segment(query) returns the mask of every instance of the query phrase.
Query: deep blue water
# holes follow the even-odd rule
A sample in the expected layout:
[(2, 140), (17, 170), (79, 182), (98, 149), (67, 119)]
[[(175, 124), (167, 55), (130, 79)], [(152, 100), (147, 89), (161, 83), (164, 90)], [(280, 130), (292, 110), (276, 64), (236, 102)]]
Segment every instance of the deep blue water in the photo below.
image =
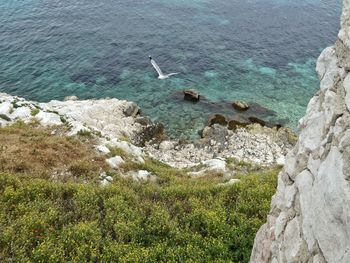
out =
[[(201, 128), (212, 110), (200, 104), (183, 103), (172, 99), (174, 91), (193, 87), (212, 102), (239, 100), (254, 102), (277, 112), (276, 119), (285, 119), (288, 126), (295, 128), (298, 120), (304, 113), (309, 100), (318, 88), (319, 83), (315, 71), (315, 61), (322, 49), (335, 42), (341, 10), (341, 0), (134, 0), (130, 1), (112, 0), (0, 0), (0, 91), (39, 101), (63, 98), (70, 95), (86, 98), (114, 97), (136, 101), (143, 108), (143, 113), (155, 120), (162, 121), (172, 135), (193, 135)], [(178, 76), (162, 81), (156, 79), (156, 75), (148, 60), (148, 55), (152, 55), (165, 72), (182, 72)]]

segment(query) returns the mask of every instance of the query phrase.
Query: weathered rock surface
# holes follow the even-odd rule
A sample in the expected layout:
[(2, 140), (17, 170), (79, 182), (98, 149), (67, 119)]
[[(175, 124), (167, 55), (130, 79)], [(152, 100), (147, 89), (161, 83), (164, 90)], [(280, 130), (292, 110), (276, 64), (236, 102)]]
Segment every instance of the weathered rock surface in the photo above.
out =
[(341, 22), (341, 28), (336, 45), (328, 48), (323, 51), (317, 63), (317, 69), (321, 82), (319, 92), (310, 100), (305, 117), (300, 121), (301, 133), (297, 144), (291, 153), (286, 157), (284, 169), (279, 176), (277, 192), (273, 198), (267, 223), (260, 229), (256, 237), (251, 257), (251, 262), (323, 262), (346, 263), (350, 262), (350, 114), (350, 84), (350, 0), (343, 0), (344, 6)]
[(290, 133), (286, 129), (264, 128), (259, 125), (248, 125), (244, 128), (238, 128), (233, 131), (215, 122), (226, 125), (225, 116), (217, 114), (210, 126), (203, 128), (202, 138), (193, 142), (167, 140), (163, 124), (154, 124), (147, 118), (139, 115), (140, 109), (135, 103), (116, 99), (86, 100), (79, 101), (72, 97), (65, 101), (51, 101), (47, 103), (38, 103), (1, 93), (0, 98), (0, 125), (6, 125), (19, 120), (29, 122), (35, 119), (43, 125), (65, 125), (68, 130), (67, 135), (96, 136), (99, 142), (95, 149), (102, 155), (108, 155), (113, 158), (108, 160), (109, 165), (117, 170), (121, 162), (111, 154), (110, 148), (117, 148), (130, 156), (130, 160), (143, 164), (147, 155), (177, 168), (192, 167), (200, 164), (206, 166), (205, 171), (210, 170), (225, 172), (225, 160), (230, 157), (243, 161), (265, 165), (271, 165), (281, 161), (294, 143), (290, 138)]
[(227, 128), (215, 123), (213, 126), (205, 128), (202, 132), (202, 139), (190, 143), (182, 144), (177, 141), (168, 141), (164, 142), (159, 145), (147, 145), (144, 150), (152, 157), (174, 167), (183, 168), (191, 167), (202, 164), (209, 160), (221, 158), (225, 159), (230, 158), (234, 158), (239, 160), (268, 166), (281, 161), (295, 143), (293, 134), (290, 130), (283, 128), (279, 129), (273, 128), (262, 127), (258, 124), (250, 125), (245, 128), (240, 128), (235, 131), (228, 130)]
[[(41, 103), (40, 106), (44, 110), (54, 111), (63, 116), (64, 116), (71, 125), (74, 132), (81, 128), (81, 123), (90, 130), (95, 131), (99, 131), (103, 136), (116, 137), (126, 137), (130, 138), (142, 129), (140, 124), (135, 123), (133, 116), (136, 111), (138, 111), (138, 108), (133, 102), (123, 101), (116, 99), (102, 99), (100, 100), (66, 101), (51, 101), (47, 103)], [(79, 129), (76, 129), (77, 125)]]
[(74, 135), (82, 131), (97, 133), (104, 137), (113, 138), (126, 138), (137, 144), (143, 144), (152, 139), (157, 135), (160, 137), (164, 132), (164, 127), (160, 124), (154, 124), (144, 117), (139, 116), (140, 108), (133, 102), (115, 99), (85, 100), (78, 100), (76, 96), (67, 97), (65, 101), (58, 101), (54, 100), (47, 103), (39, 103), (30, 101), (3, 93), (0, 93), (0, 114), (5, 115), (0, 120), (0, 125), (5, 125), (18, 120), (29, 122), (34, 118), (44, 125), (49, 126), (66, 124), (69, 128), (68, 135)]

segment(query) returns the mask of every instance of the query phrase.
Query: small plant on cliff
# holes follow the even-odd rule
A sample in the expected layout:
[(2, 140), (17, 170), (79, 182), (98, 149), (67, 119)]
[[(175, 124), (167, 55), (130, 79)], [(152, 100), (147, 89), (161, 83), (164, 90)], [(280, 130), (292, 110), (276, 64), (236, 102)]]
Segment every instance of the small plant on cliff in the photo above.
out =
[(31, 110), (31, 116), (33, 116), (33, 117), (37, 115), (40, 111), (40, 109), (36, 108), (35, 108)]
[(11, 121), (11, 117), (10, 119), (7, 115), (3, 114), (0, 114), (0, 118), (6, 121)]
[(79, 136), (88, 137), (92, 137), (92, 134), (89, 130), (83, 129), (79, 131), (78, 131), (77, 135)]

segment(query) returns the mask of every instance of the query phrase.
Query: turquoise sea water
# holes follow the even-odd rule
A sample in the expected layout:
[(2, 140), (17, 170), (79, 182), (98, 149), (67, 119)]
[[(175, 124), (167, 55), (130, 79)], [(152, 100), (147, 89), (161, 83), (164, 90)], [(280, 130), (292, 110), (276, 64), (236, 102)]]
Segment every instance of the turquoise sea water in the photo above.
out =
[[(284, 119), (287, 125), (295, 129), (299, 118), (303, 116), (307, 103), (318, 88), (319, 83), (314, 69), (316, 59), (322, 49), (334, 43), (338, 29), (341, 10), (341, 0), (152, 0), (135, 0), (131, 1), (111, 0), (92, 1), (88, 0), (1, 0), (0, 5), (0, 91), (39, 101), (47, 101), (73, 95), (83, 98), (115, 97), (135, 101), (142, 107), (143, 113), (158, 121), (165, 123), (168, 130), (174, 136), (194, 136), (203, 126), (213, 109), (202, 104), (187, 103), (172, 99), (176, 90), (195, 88), (210, 101), (219, 103), (240, 100), (257, 103), (276, 112), (275, 120)], [(152, 55), (165, 72), (182, 72), (178, 76), (162, 81), (158, 80), (148, 60), (148, 55)], [(221, 111), (216, 106), (214, 112)]]

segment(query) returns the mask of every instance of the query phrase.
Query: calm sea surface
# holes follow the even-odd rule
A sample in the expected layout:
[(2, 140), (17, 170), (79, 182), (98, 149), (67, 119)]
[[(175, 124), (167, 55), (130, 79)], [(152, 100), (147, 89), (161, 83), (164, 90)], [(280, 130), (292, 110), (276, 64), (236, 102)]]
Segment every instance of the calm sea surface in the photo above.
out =
[[(185, 103), (172, 99), (177, 90), (192, 88), (196, 89), (209, 100), (217, 103), (239, 100), (257, 103), (276, 112), (275, 120), (282, 119), (289, 126), (295, 129), (299, 118), (303, 116), (307, 103), (318, 88), (319, 83), (314, 69), (316, 60), (322, 49), (335, 42), (341, 10), (341, 0), (107, 0), (0, 0), (0, 91), (34, 100), (47, 101), (73, 95), (83, 98), (115, 97), (135, 101), (141, 106), (143, 113), (158, 121), (162, 121), (173, 136), (195, 136), (213, 110), (200, 104)], [(163, 81), (157, 80), (156, 75), (148, 60), (148, 55), (152, 55), (165, 72), (181, 72), (181, 74)]]

